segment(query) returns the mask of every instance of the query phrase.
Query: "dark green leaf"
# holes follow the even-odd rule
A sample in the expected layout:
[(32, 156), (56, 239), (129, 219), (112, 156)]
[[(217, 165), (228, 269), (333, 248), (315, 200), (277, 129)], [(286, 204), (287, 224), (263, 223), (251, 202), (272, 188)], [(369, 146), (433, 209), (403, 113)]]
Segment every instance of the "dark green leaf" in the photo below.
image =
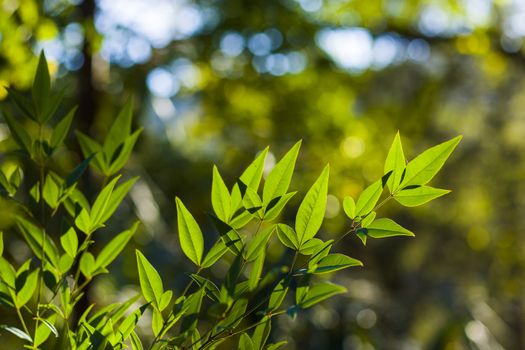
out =
[(52, 134), (50, 141), (50, 145), (52, 149), (59, 147), (63, 142), (67, 136), (73, 119), (75, 113), (77, 109), (77, 105), (70, 110), (70, 111), (55, 127)]
[(131, 133), (132, 122), (133, 106), (133, 98), (129, 97), (122, 109), (113, 123), (105, 139), (104, 146), (103, 146), (107, 159), (111, 159), (115, 151), (116, 151), (120, 144), (122, 144)]
[(46, 58), (42, 50), (40, 55), (38, 64), (32, 88), (32, 92), (33, 100), (35, 104), (37, 112), (37, 119), (42, 123), (46, 121), (42, 119), (47, 108), (47, 103), (49, 99), (50, 93), (50, 77)]

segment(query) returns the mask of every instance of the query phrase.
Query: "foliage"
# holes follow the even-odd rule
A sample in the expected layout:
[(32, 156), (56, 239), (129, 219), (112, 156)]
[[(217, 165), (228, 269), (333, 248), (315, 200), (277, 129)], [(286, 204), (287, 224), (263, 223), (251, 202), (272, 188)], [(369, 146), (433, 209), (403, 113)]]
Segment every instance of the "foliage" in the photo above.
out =
[[(419, 206), (448, 192), (425, 185), (435, 176), (462, 138), (458, 137), (426, 150), (410, 162), (406, 162), (398, 133), (389, 152), (382, 177), (365, 189), (356, 200), (349, 196), (344, 199), (344, 209), (348, 219), (348, 231), (335, 239), (325, 241), (318, 237), (326, 210), (329, 178), (328, 164), (305, 194), (297, 211), (294, 229), (277, 219), (295, 192), (288, 190), (302, 142), (297, 142), (275, 165), (261, 186), (264, 164), (269, 148), (261, 152), (230, 188), (225, 184), (217, 167), (213, 168), (211, 200), (214, 213), (209, 215), (219, 236), (214, 243), (205, 238), (197, 221), (180, 199), (176, 198), (178, 234), (183, 254), (195, 265), (196, 272), (190, 274), (187, 286), (181, 293), (164, 287), (163, 277), (140, 251), (136, 250), (136, 263), (142, 294), (121, 302), (103, 306), (92, 304), (82, 308), (79, 303), (91, 281), (97, 276), (109, 273), (108, 269), (137, 231), (139, 222), (114, 237), (97, 253), (92, 249), (97, 231), (105, 227), (135, 182), (135, 177), (123, 182), (118, 172), (126, 162), (141, 130), (131, 132), (132, 102), (128, 102), (115, 120), (102, 144), (77, 131), (77, 135), (85, 160), (63, 177), (51, 169), (54, 155), (70, 131), (75, 109), (59, 119), (55, 112), (61, 103), (61, 95), (52, 91), (46, 58), (41, 54), (30, 97), (11, 89), (8, 96), (17, 109), (16, 115), (4, 108), (4, 114), (13, 138), (20, 149), (19, 157), (31, 162), (20, 162), (14, 173), (25, 174), (35, 167), (39, 175), (34, 181), (22, 175), (18, 178), (2, 172), (2, 195), (18, 207), (15, 215), (16, 227), (35, 257), (16, 267), (0, 255), (0, 300), (7, 309), (18, 317), (19, 325), (2, 325), (1, 329), (23, 340), (27, 349), (44, 349), (46, 343), (62, 348), (79, 349), (143, 349), (145, 340), (138, 337), (137, 324), (146, 311), (151, 312), (153, 339), (148, 341), (150, 349), (211, 349), (232, 338), (238, 339), (238, 349), (277, 349), (285, 342), (268, 344), (273, 318), (284, 313), (294, 318), (302, 311), (347, 290), (330, 281), (330, 273), (350, 267), (364, 265), (358, 260), (333, 250), (348, 235), (356, 235), (366, 244), (368, 238), (415, 235), (389, 218), (376, 218), (377, 211), (391, 198), (406, 206)], [(96, 195), (82, 190), (78, 185), (89, 166), (103, 175), (103, 185)], [(266, 258), (267, 246), (278, 243), (287, 248), (281, 264), (269, 267)], [(230, 266), (222, 279), (209, 279), (207, 271), (215, 268), (222, 259)], [(14, 234), (10, 229), (0, 236), (0, 254), (4, 251), (4, 235)], [(141, 297), (145, 303), (137, 304)]]

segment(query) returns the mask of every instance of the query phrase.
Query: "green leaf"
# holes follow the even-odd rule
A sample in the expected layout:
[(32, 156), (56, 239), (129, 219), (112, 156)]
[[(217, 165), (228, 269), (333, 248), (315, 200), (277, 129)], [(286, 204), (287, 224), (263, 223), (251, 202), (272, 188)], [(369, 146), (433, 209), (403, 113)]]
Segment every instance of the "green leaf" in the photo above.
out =
[(33, 270), (27, 277), (23, 286), (19, 291), (16, 296), (15, 303), (17, 306), (17, 308), (20, 308), (26, 304), (32, 297), (36, 289), (38, 282), (39, 270)]
[(151, 322), (153, 333), (155, 337), (159, 336), (160, 333), (164, 322), (162, 314), (160, 311), (154, 308), (152, 314), (152, 318)]
[(242, 239), (239, 234), (234, 228), (218, 219), (216, 216), (210, 215), (214, 225), (218, 231), (221, 238), (224, 242), (227, 247), (236, 255), (242, 254), (241, 253), (244, 248), (244, 245)]
[(58, 336), (58, 332), (53, 324), (55, 321), (56, 315), (51, 315), (48, 319), (44, 319), (40, 318), (41, 323), (40, 324), (35, 334), (34, 344), (32, 345), (37, 346), (38, 346), (46, 341), (50, 334), (53, 333), (57, 338)]
[(263, 213), (262, 215), (262, 210), (263, 205), (262, 201), (256, 191), (251, 188), (247, 188), (243, 199), (243, 204), (246, 210), (253, 214), (260, 219), (262, 219)]
[(313, 273), (317, 274), (321, 274), (334, 272), (343, 269), (354, 266), (363, 266), (362, 262), (356, 259), (350, 257), (343, 254), (337, 253), (333, 253), (335, 254), (330, 254), (323, 258), (318, 262), (318, 266)]
[(264, 349), (267, 350), (277, 350), (281, 348), (286, 345), (287, 345), (288, 341), (280, 341), (280, 342), (272, 344), (270, 344)]
[(136, 250), (137, 263), (139, 275), (139, 279), (142, 293), (146, 301), (152, 303), (158, 310), (161, 300), (162, 296), (164, 292), (162, 281), (158, 273), (155, 269), (144, 256), (140, 251)]
[(414, 185), (424, 185), (432, 179), (442, 167), (462, 138), (462, 136), (459, 136), (430, 148), (425, 151), (409, 162), (406, 168), (404, 179), (399, 187), (403, 188)]
[(78, 165), (73, 169), (73, 170), (67, 177), (64, 184), (65, 188), (69, 188), (77, 182), (86, 170), (91, 161), (95, 156), (95, 154), (91, 154)]
[(296, 250), (300, 249), (299, 248), (299, 239), (296, 232), (290, 227), (288, 225), (282, 224), (278, 224), (277, 227), (277, 235), (282, 244), (289, 248)]
[(312, 255), (318, 249), (322, 246), (324, 246), (324, 242), (321, 240), (317, 238), (313, 238), (303, 243), (299, 252), (304, 255)]
[(11, 333), (19, 338), (27, 341), (31, 343), (33, 342), (33, 341), (30, 335), (29, 335), (23, 331), (15, 327), (4, 325), (0, 325), (0, 329), (2, 329)]
[(368, 187), (362, 192), (357, 201), (355, 209), (355, 214), (358, 216), (363, 216), (367, 214), (372, 211), (379, 199), (383, 191), (383, 187), (382, 180), (379, 180), (374, 183)]
[(104, 221), (101, 219), (105, 216), (106, 209), (110, 200), (113, 190), (120, 177), (121, 176), (117, 176), (110, 182), (104, 187), (97, 197), (93, 205), (90, 213), (91, 229), (95, 229), (103, 225)]
[[(281, 212), (290, 199), (298, 192), (294, 191), (283, 195), (284, 196), (277, 197), (268, 204), (265, 209), (265, 213), (263, 219), (266, 221), (270, 221), (276, 218)], [(275, 204), (272, 203), (272, 201), (275, 201)], [(277, 198), (277, 201), (274, 200)]]
[(376, 213), (375, 211), (371, 211), (367, 216), (362, 219), (361, 223), (361, 227), (365, 228), (369, 226), (375, 219), (377, 214)]
[(248, 246), (247, 252), (245, 256), (246, 261), (250, 262), (256, 259), (260, 253), (266, 249), (266, 245), (272, 233), (274, 232), (275, 227), (273, 225), (269, 227), (256, 234)]
[(117, 149), (125, 140), (131, 133), (132, 122), (133, 106), (133, 98), (130, 97), (126, 102), (122, 109), (113, 123), (105, 139), (103, 148), (106, 155), (107, 159), (112, 159), (114, 153)]
[(36, 118), (33, 104), (30, 98), (27, 97), (23, 94), (11, 88), (7, 87), (8, 95), (9, 93), (9, 98), (18, 108), (25, 116), (32, 120), (36, 121)]
[(130, 338), (131, 340), (132, 350), (144, 350), (143, 346), (140, 339), (136, 333), (134, 332), (136, 331), (132, 331), (131, 334)]
[(343, 201), (343, 208), (345, 213), (348, 217), (349, 218), (353, 220), (356, 216), (356, 209), (355, 211), (356, 205), (353, 198), (349, 196), (346, 196)]
[(101, 222), (106, 222), (113, 214), (124, 199), (127, 194), (136, 182), (138, 179), (138, 177), (134, 177), (115, 187), (112, 191), (104, 212), (101, 219)]
[(4, 111), (4, 119), (7, 124), (12, 135), (17, 144), (31, 155), (32, 153), (32, 148), (33, 142), (31, 138), (27, 132), (24, 126), (17, 121), (9, 114)]
[[(59, 262), (59, 254), (57, 249), (54, 243), (48, 235), (44, 235), (44, 233), (42, 229), (21, 216), (16, 216), (15, 220), (24, 238), (37, 257), (42, 260), (43, 259), (42, 250), (44, 251), (46, 257), (53, 266), (57, 267)], [(44, 242), (44, 247), (42, 247), (42, 242)]]
[(272, 292), (270, 296), (268, 307), (269, 311), (273, 311), (280, 307), (288, 291), (289, 286), (289, 282), (288, 278), (284, 277), (286, 278), (281, 279)]
[(89, 252), (84, 252), (81, 257), (79, 264), (81, 272), (85, 275), (86, 278), (91, 278), (93, 273), (95, 270), (95, 260), (93, 255)]
[(58, 207), (59, 203), (60, 190), (59, 186), (55, 181), (52, 176), (48, 174), (45, 179), (42, 195), (43, 198), (46, 202), (52, 209), (56, 209)]
[(55, 127), (52, 134), (50, 141), (50, 145), (52, 149), (56, 149), (58, 147), (63, 143), (67, 136), (73, 119), (78, 106), (74, 106), (69, 112)]
[(35, 104), (37, 111), (37, 118), (39, 122), (44, 122), (47, 120), (43, 120), (44, 114), (50, 94), (50, 77), (46, 58), (43, 51), (42, 51), (40, 55), (38, 64), (32, 88), (32, 92), (33, 100)]
[(211, 267), (214, 263), (224, 255), (228, 249), (222, 239), (219, 239), (212, 247), (208, 252), (203, 260), (202, 264), (202, 268), (207, 268)]
[(124, 341), (130, 336), (133, 331), (147, 308), (148, 304), (145, 304), (126, 317), (119, 326), (117, 334), (119, 335), (120, 341)]
[(183, 309), (186, 309), (186, 312), (184, 313), (184, 317), (181, 324), (180, 333), (184, 333), (192, 331), (196, 326), (198, 321), (198, 317), (202, 305), (202, 301), (205, 293), (205, 289), (201, 287), (198, 291), (188, 296), (188, 297), (184, 302)]
[(296, 161), (301, 144), (301, 140), (291, 148), (275, 166), (268, 175), (265, 182), (263, 190), (263, 201), (265, 204), (270, 202), (273, 198), (284, 195), (287, 191), (294, 171)]
[(0, 258), (3, 254), (4, 246), (3, 237), (3, 233), (4, 232), (0, 231)]
[(450, 190), (440, 189), (427, 186), (422, 186), (417, 188), (405, 189), (400, 191), (394, 194), (394, 199), (402, 205), (408, 207), (413, 207), (421, 205), (451, 192)]
[(298, 210), (295, 223), (295, 230), (298, 236), (299, 246), (306, 241), (314, 237), (320, 228), (325, 214), (326, 208), (328, 184), (329, 172), (329, 166), (327, 165), (321, 174), (309, 190), (303, 200)]
[(102, 150), (102, 146), (97, 142), (88, 136), (77, 130), (75, 130), (76, 136), (83, 154), (87, 158), (94, 155), (93, 162), (91, 163), (99, 172), (106, 173), (108, 166), (104, 158)]
[(75, 219), (75, 224), (79, 230), (87, 234), (91, 233), (91, 228), (92, 226), (90, 218), (88, 211), (84, 208), (83, 208)]
[(261, 320), (257, 326), (254, 331), (251, 339), (252, 339), (255, 350), (262, 350), (268, 339), (271, 329), (271, 320), (268, 316), (264, 316)]
[(367, 235), (374, 238), (382, 238), (394, 236), (415, 236), (412, 232), (404, 228), (390, 219), (386, 218), (382, 218), (376, 220), (369, 225), (365, 230)]
[(299, 305), (300, 307), (305, 309), (310, 307), (326, 299), (338, 294), (344, 293), (347, 291), (344, 287), (334, 284), (327, 282), (322, 282), (322, 283), (312, 286), (302, 301)]
[(400, 138), (399, 132), (397, 132), (393, 142), (387, 156), (384, 167), (384, 173), (386, 174), (391, 171), (392, 172), (390, 176), (387, 181), (387, 185), (390, 191), (390, 193), (394, 193), (397, 189), (402, 179), (403, 173), (406, 165), (406, 161), (403, 150)]
[(197, 223), (194, 218), (184, 205), (180, 199), (176, 196), (177, 218), (179, 237), (181, 247), (185, 255), (197, 266), (201, 266), (204, 242), (202, 233)]
[(144, 128), (139, 128), (131, 135), (127, 137), (121, 147), (118, 148), (116, 152), (111, 159), (111, 164), (109, 168), (106, 172), (106, 176), (110, 176), (116, 173), (124, 167), (132, 153), (133, 148)]
[(136, 221), (130, 229), (126, 230), (119, 234), (108, 243), (104, 247), (100, 253), (97, 257), (95, 261), (95, 270), (103, 269), (113, 262), (124, 248), (135, 233), (140, 223), (141, 222)]
[(78, 248), (78, 238), (76, 233), (73, 227), (71, 227), (67, 232), (60, 237), (61, 244), (64, 250), (70, 257), (75, 258), (77, 254)]
[(252, 341), (248, 335), (247, 333), (242, 333), (239, 339), (239, 343), (238, 350), (254, 350), (256, 349)]
[(253, 262), (248, 281), (248, 284), (249, 290), (254, 290), (258, 285), (262, 272), (266, 255), (266, 251), (262, 250), (256, 257), (254, 262)]
[(250, 188), (251, 188), (257, 192), (263, 173), (265, 160), (269, 149), (267, 146), (254, 160), (246, 169), (242, 174), (239, 179)]
[(231, 214), (230, 205), (231, 197), (230, 199), (230, 194), (216, 166), (214, 164), (213, 168), (212, 191), (211, 196), (213, 209), (218, 218), (225, 222), (229, 222)]

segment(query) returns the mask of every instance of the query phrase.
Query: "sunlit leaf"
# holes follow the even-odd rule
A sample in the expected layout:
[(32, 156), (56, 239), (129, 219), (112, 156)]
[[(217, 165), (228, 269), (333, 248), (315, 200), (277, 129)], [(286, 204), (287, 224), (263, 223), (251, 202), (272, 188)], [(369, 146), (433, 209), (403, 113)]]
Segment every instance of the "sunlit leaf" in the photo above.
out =
[(263, 203), (269, 203), (273, 198), (284, 195), (287, 191), (294, 171), (296, 161), (299, 151), (301, 145), (301, 141), (299, 141), (288, 151), (269, 173), (266, 179), (263, 190)]
[(395, 137), (387, 156), (384, 167), (384, 173), (386, 174), (391, 171), (392, 172), (390, 176), (387, 181), (387, 185), (390, 190), (390, 193), (394, 193), (397, 189), (401, 181), (406, 164), (406, 160), (404, 154), (400, 138), (399, 131)]
[(277, 235), (282, 244), (289, 248), (296, 250), (300, 249), (299, 248), (299, 239), (296, 232), (292, 228), (287, 225), (283, 224), (278, 224), (277, 227)]
[(347, 288), (338, 285), (327, 282), (322, 282), (311, 287), (299, 305), (302, 308), (308, 308), (326, 299), (338, 294), (345, 293)]
[(216, 166), (214, 166), (213, 169), (212, 192), (211, 194), (212, 206), (216, 215), (220, 219), (225, 222), (229, 222), (230, 217), (231, 213), (230, 208), (230, 194), (227, 187), (224, 182)]
[(135, 233), (140, 223), (136, 222), (130, 229), (126, 230), (119, 234), (108, 243), (104, 247), (97, 257), (95, 261), (95, 270), (102, 269), (106, 267), (117, 258), (117, 257), (124, 248)]
[(19, 309), (26, 304), (32, 297), (35, 291), (38, 284), (39, 271), (34, 269), (27, 277), (23, 286), (19, 291), (16, 296), (15, 303)]
[(334, 272), (343, 269), (354, 266), (363, 266), (362, 262), (356, 259), (350, 257), (343, 254), (338, 253), (334, 253), (326, 256), (319, 261), (317, 267), (313, 273), (317, 274), (321, 274)]
[(420, 186), (420, 187), (402, 190), (393, 195), (397, 202), (407, 207), (413, 207), (421, 205), (426, 203), (432, 200), (442, 196), (450, 192), (450, 190), (440, 189), (427, 186)]
[(15, 327), (11, 326), (4, 325), (0, 325), (0, 329), (2, 329), (11, 333), (19, 338), (27, 341), (32, 343), (33, 341), (30, 335), (29, 335), (23, 331)]
[(139, 275), (139, 280), (143, 296), (147, 302), (152, 302), (158, 309), (160, 304), (162, 296), (164, 292), (162, 280), (161, 280), (160, 276), (156, 270), (149, 262), (140, 251), (136, 250), (137, 264)]
[(180, 199), (176, 196), (177, 218), (179, 237), (181, 247), (184, 253), (192, 262), (198, 266), (201, 266), (204, 242), (202, 233), (197, 223), (191, 214), (186, 208)]
[(394, 236), (415, 236), (412, 232), (404, 228), (390, 219), (386, 218), (382, 218), (376, 220), (369, 225), (365, 230), (367, 235), (374, 238), (384, 238)]
[(326, 208), (329, 171), (329, 166), (327, 165), (321, 174), (306, 194), (297, 212), (295, 223), (295, 230), (298, 236), (299, 246), (306, 241), (314, 237), (320, 228), (325, 214)]
[(245, 259), (248, 261), (252, 261), (256, 259), (259, 254), (266, 248), (266, 245), (271, 235), (274, 231), (275, 227), (273, 225), (257, 233), (248, 246)]
[(441, 169), (445, 162), (461, 140), (463, 136), (459, 136), (428, 149), (419, 155), (407, 164), (405, 175), (403, 181), (399, 187), (403, 188), (414, 185), (424, 185), (430, 181), (437, 173)]
[(355, 208), (355, 216), (363, 216), (367, 214), (373, 210), (379, 199), (381, 195), (383, 190), (382, 182), (383, 181), (379, 180), (374, 183), (368, 187), (362, 192), (357, 201)]

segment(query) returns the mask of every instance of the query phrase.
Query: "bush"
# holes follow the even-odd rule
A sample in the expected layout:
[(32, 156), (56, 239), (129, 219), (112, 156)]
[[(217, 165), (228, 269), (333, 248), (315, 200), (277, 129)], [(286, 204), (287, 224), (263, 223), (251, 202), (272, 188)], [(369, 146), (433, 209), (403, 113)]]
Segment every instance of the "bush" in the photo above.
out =
[[(294, 227), (277, 221), (288, 202), (295, 194), (289, 188), (301, 142), (297, 142), (281, 159), (269, 173), (260, 189), (267, 148), (262, 151), (240, 176), (230, 189), (224, 182), (217, 167), (213, 168), (211, 201), (214, 213), (210, 217), (219, 235), (215, 243), (205, 242), (200, 227), (181, 199), (175, 197), (179, 240), (183, 253), (196, 267), (183, 291), (165, 290), (161, 276), (141, 252), (135, 251), (141, 294), (121, 303), (83, 307), (79, 303), (91, 281), (98, 275), (110, 273), (108, 269), (137, 231), (139, 222), (114, 237), (95, 255), (92, 249), (95, 232), (105, 226), (137, 179), (122, 180), (118, 173), (126, 163), (142, 130), (132, 131), (132, 101), (127, 103), (112, 125), (104, 141), (99, 143), (81, 132), (76, 133), (85, 160), (67, 174), (58, 175), (51, 165), (55, 151), (62, 147), (73, 121), (75, 107), (51, 126), (62, 100), (62, 93), (52, 93), (45, 56), (41, 55), (30, 97), (11, 89), (8, 93), (16, 114), (4, 109), (4, 118), (20, 152), (12, 154), (18, 161), (0, 172), (1, 195), (12, 204), (16, 229), (32, 251), (33, 257), (15, 268), (3, 253), (3, 236), (0, 232), (0, 300), (8, 314), (19, 320), (17, 325), (0, 325), (2, 329), (23, 340), (26, 348), (103, 349), (121, 349), (130, 346), (134, 349), (210, 349), (236, 341), (239, 349), (277, 349), (287, 342), (268, 343), (273, 318), (284, 313), (294, 319), (300, 312), (345, 291), (345, 287), (329, 282), (332, 272), (363, 264), (358, 260), (332, 250), (349, 235), (357, 235), (365, 245), (368, 238), (385, 238), (395, 236), (414, 236), (412, 232), (388, 218), (376, 218), (376, 211), (392, 198), (406, 207), (419, 206), (450, 191), (427, 186), (460, 141), (458, 137), (433, 147), (406, 163), (399, 134), (395, 138), (386, 159), (383, 176), (364, 190), (355, 202), (350, 196), (343, 199), (344, 211), (349, 220), (349, 230), (335, 239), (323, 240), (317, 237), (325, 214), (329, 175), (328, 164), (306, 193), (297, 211)], [(77, 184), (89, 166), (104, 178), (100, 191), (94, 195)], [(284, 245), (286, 252), (282, 260), (288, 263), (268, 266), (266, 251), (270, 243)], [(148, 309), (151, 314), (152, 339), (140, 339), (136, 331), (139, 320)], [(229, 263), (228, 271), (222, 279), (211, 278), (209, 272), (221, 258)]]

